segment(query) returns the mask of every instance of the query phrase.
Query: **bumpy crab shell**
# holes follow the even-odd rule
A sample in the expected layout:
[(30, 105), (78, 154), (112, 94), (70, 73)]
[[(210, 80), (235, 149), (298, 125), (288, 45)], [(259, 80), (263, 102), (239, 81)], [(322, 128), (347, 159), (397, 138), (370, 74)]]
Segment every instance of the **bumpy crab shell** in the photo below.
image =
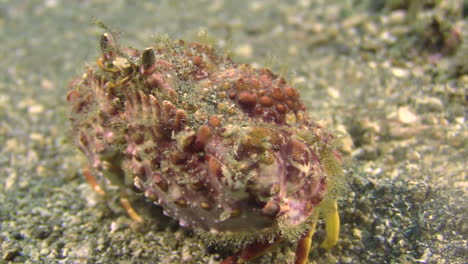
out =
[(330, 134), (309, 119), (298, 93), (282, 78), (265, 69), (255, 69), (247, 65), (237, 65), (228, 58), (217, 55), (212, 48), (202, 44), (164, 41), (142, 51), (118, 46), (110, 34), (104, 34), (101, 40), (102, 55), (94, 66), (89, 67), (81, 79), (74, 81), (67, 97), (71, 110), (72, 128), (76, 143), (89, 160), (95, 174), (99, 179), (124, 188), (133, 185), (150, 200), (163, 207), (165, 213), (178, 220), (182, 226), (215, 233), (251, 237), (286, 235), (296, 236), (303, 231), (314, 210), (323, 199), (340, 170)]

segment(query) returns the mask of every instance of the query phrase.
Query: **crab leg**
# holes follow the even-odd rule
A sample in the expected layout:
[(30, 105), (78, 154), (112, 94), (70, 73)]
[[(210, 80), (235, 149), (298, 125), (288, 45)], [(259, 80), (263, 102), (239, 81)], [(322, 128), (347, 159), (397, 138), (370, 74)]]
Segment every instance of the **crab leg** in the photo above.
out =
[(143, 223), (144, 221), (142, 217), (135, 211), (128, 199), (128, 198), (123, 195), (122, 196), (120, 199), (120, 202), (122, 206), (130, 217), (135, 221), (139, 223)]
[(94, 191), (100, 195), (101, 196), (105, 196), (105, 192), (104, 191), (99, 184), (96, 179), (91, 172), (89, 168), (90, 167), (87, 167), (83, 169), (83, 174), (88, 183), (90, 184)]
[(318, 210), (322, 214), (325, 220), (326, 230), (327, 235), (325, 241), (319, 246), (326, 249), (329, 249), (336, 245), (339, 235), (340, 225), (340, 221), (338, 212), (337, 201), (334, 199), (328, 199), (324, 200), (315, 214), (312, 220), (312, 226), (310, 230), (299, 240), (298, 245), (296, 251), (296, 255), (295, 264), (308, 264), (308, 257), (312, 241), (312, 237), (315, 232), (318, 215)]
[(222, 261), (220, 264), (240, 264), (253, 259), (263, 254), (267, 251), (271, 249), (284, 240), (281, 238), (277, 238), (272, 242), (271, 243), (265, 242), (255, 242), (247, 246), (247, 247)]
[(340, 218), (339, 218), (337, 202), (335, 199), (328, 199), (323, 201), (323, 205), (324, 209), (323, 210), (326, 227), (326, 231), (327, 235), (325, 241), (319, 246), (323, 248), (329, 249), (335, 246), (337, 242), (339, 237), (340, 225)]
[[(135, 211), (125, 194), (121, 194), (120, 202), (122, 206), (128, 215), (135, 221), (139, 223), (143, 223), (143, 220), (139, 214)], [(104, 196), (106, 195), (105, 191), (101, 187), (89, 168), (90, 167), (85, 167), (87, 168), (83, 169), (83, 174), (88, 183), (90, 184), (94, 191), (100, 195), (100, 196)]]
[(310, 229), (299, 241), (296, 249), (296, 253), (295, 264), (307, 264), (308, 262), (308, 257), (311, 245), (312, 239), (313, 234), (315, 233), (316, 225), (318, 217), (318, 209), (314, 214), (312, 220), (311, 228)]

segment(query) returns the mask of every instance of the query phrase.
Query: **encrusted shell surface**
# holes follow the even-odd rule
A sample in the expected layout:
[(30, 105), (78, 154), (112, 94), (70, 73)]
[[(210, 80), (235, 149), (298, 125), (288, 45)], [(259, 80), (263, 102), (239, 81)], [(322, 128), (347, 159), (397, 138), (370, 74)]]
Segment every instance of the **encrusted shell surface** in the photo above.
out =
[(307, 221), (324, 196), (338, 168), (336, 151), (332, 145), (333, 136), (309, 119), (298, 93), (282, 78), (267, 69), (255, 69), (247, 65), (234, 64), (229, 58), (218, 55), (210, 46), (195, 43), (173, 42), (162, 42), (142, 51), (118, 46), (110, 33), (101, 37), (102, 55), (94, 66), (89, 67), (84, 75), (72, 83), (67, 99), (71, 107), (71, 119), (76, 144), (87, 157), (97, 177), (120, 187), (134, 186), (150, 200), (163, 207), (165, 213), (179, 220), (181, 225), (206, 231), (233, 232), (284, 232), (285, 228), (294, 228)]

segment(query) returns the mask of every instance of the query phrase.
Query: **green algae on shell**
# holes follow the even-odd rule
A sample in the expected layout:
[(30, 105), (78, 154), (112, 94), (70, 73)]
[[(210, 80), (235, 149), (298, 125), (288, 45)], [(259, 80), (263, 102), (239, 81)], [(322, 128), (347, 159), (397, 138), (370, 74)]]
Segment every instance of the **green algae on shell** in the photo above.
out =
[(73, 82), (67, 96), (71, 111), (71, 118), (75, 143), (88, 158), (90, 166), (100, 185), (110, 184), (143, 193), (148, 199), (161, 206), (166, 214), (178, 220), (181, 225), (195, 230), (219, 242), (232, 242), (238, 244), (281, 236), (296, 240), (309, 227), (315, 210), (333, 187), (337, 177), (341, 176), (340, 156), (333, 146), (333, 136), (318, 124), (310, 120), (298, 92), (281, 77), (266, 69), (255, 69), (248, 65), (237, 65), (227, 57), (219, 56), (213, 48), (198, 43), (172, 42), (147, 48), (142, 51), (118, 45), (111, 34), (105, 33), (100, 40), (102, 54), (94, 65), (88, 68), (83, 76)]

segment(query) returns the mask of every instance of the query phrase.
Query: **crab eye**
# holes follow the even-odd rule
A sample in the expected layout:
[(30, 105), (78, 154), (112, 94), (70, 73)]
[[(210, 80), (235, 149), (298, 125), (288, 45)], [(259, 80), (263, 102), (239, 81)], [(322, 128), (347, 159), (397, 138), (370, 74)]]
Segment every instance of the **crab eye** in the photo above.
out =
[(104, 33), (101, 37), (100, 42), (100, 47), (102, 52), (104, 53), (109, 52), (112, 47), (113, 49), (113, 45), (114, 47), (115, 42), (112, 36), (108, 33)]
[(143, 67), (145, 70), (148, 69), (154, 64), (155, 60), (155, 56), (154, 51), (150, 48), (148, 48), (144, 50), (142, 54), (142, 63)]

